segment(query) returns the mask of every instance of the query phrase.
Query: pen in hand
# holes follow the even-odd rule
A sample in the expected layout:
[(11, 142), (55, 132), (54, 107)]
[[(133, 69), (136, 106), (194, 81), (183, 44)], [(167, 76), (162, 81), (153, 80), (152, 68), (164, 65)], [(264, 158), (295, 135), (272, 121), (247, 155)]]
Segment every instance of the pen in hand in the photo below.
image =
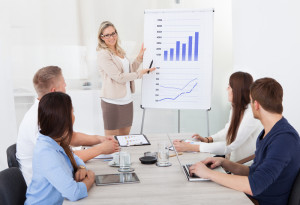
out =
[(150, 64), (149, 69), (147, 72), (148, 75), (150, 72), (150, 68), (152, 67), (153, 61), (153, 59)]

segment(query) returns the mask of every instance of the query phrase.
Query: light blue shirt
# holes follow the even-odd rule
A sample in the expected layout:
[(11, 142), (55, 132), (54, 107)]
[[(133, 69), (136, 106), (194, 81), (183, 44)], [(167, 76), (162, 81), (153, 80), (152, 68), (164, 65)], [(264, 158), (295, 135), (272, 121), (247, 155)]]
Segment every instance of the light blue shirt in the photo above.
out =
[[(76, 182), (73, 177), (73, 168), (70, 160), (61, 146), (55, 141), (50, 137), (39, 134), (34, 150), (32, 168), (33, 166), (33, 175), (32, 180), (27, 190), (25, 204), (62, 204), (65, 197), (66, 198), (71, 201), (75, 201), (85, 197), (87, 197), (87, 190), (86, 185), (82, 182)], [(75, 160), (78, 165), (85, 165), (81, 159), (74, 155)]]

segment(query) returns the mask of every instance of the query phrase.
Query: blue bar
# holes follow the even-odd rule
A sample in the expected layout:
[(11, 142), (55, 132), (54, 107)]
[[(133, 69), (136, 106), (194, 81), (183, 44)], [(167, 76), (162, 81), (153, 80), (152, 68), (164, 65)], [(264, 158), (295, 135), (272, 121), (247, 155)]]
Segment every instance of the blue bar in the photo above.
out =
[(174, 49), (172, 47), (170, 50), (170, 61), (173, 61), (174, 51)]
[(179, 61), (180, 47), (180, 41), (176, 41), (176, 61)]
[(168, 51), (164, 51), (164, 61), (167, 61)]
[(184, 44), (186, 43), (182, 44), (182, 61), (185, 61), (186, 53), (186, 44)]
[(198, 48), (199, 36), (199, 32), (195, 32), (195, 39), (194, 54), (194, 61), (198, 61)]
[(188, 45), (188, 61), (191, 61), (192, 59), (192, 36), (189, 36)]

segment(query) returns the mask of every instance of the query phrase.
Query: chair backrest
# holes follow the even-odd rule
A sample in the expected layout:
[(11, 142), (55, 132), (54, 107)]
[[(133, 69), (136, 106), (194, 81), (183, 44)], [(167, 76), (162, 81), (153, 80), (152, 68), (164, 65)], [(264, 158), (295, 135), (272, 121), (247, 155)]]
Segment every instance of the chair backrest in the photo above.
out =
[(14, 145), (9, 146), (6, 151), (7, 155), (7, 161), (9, 169), (11, 167), (18, 167), (19, 169), (19, 164), (16, 158), (16, 144), (12, 144)]
[(294, 182), (289, 198), (288, 205), (300, 205), (300, 170)]
[(8, 168), (0, 172), (0, 201), (2, 205), (10, 205), (14, 204), (15, 205), (24, 204), (26, 197), (26, 192), (27, 188), (26, 183), (23, 177), (22, 173), (19, 168), (13, 167), (12, 168)]

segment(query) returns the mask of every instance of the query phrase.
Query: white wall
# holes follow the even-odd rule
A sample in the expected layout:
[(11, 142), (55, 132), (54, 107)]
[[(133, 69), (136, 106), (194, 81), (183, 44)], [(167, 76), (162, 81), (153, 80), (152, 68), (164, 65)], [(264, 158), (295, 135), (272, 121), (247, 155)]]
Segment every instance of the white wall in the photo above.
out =
[(299, 11), (300, 7), (300, 1), (296, 0), (246, 0), (242, 1), (238, 0), (233, 0), (233, 36), (234, 70), (246, 70), (253, 75), (255, 79), (263, 77), (274, 77), (283, 86), (284, 94), (284, 115), (295, 128), (300, 132), (300, 120), (298, 115), (300, 112), (300, 98), (299, 91), (300, 83), (299, 79), (300, 75), (300, 22), (299, 24), (300, 15)]
[[(144, 10), (149, 9), (176, 8), (189, 8), (200, 9), (215, 8), (214, 19), (214, 61), (213, 84), (212, 109), (210, 112), (210, 130), (212, 134), (222, 128), (228, 119), (229, 107), (226, 90), (229, 76), (232, 70), (232, 36), (231, 1), (217, 0), (213, 1), (209, 0), (197, 1), (199, 0), (181, 0), (180, 4), (176, 4), (174, 0), (163, 1), (157, 0), (128, 0), (124, 1), (116, 0), (108, 1), (94, 1), (94, 18), (89, 19), (95, 24), (90, 33), (95, 33), (89, 37), (94, 38), (97, 34), (97, 30), (101, 22), (105, 20), (109, 20), (114, 23), (118, 30), (123, 46), (127, 52), (127, 54), (131, 59), (135, 58), (143, 41), (143, 32)], [(171, 110), (151, 110), (146, 111), (145, 125), (144, 129), (145, 133), (177, 132), (177, 111)], [(205, 111), (191, 110), (183, 110), (181, 113), (181, 132), (198, 132), (207, 136), (206, 127), (206, 115)], [(136, 81), (137, 85), (137, 90), (135, 98), (135, 116), (132, 131), (137, 133), (140, 129), (142, 110), (140, 109), (141, 81)], [(108, 9), (113, 5), (113, 9)], [(87, 41), (92, 43), (92, 40)]]
[(13, 92), (12, 78), (10, 60), (10, 36), (9, 11), (8, 6), (0, 5), (0, 23), (1, 27), (0, 38), (0, 90), (1, 95), (0, 106), (0, 128), (1, 132), (0, 139), (1, 143), (0, 144), (0, 170), (7, 168), (6, 148), (12, 144), (16, 142), (16, 125), (14, 105)]
[(85, 63), (83, 62), (85, 53), (85, 49), (81, 43), (81, 28), (79, 23), (78, 6), (77, 1), (71, 0), (47, 0), (43, 1), (37, 0), (28, 0), (24, 1), (16, 0), (11, 0), (9, 9), (11, 26), (10, 34), (12, 39), (11, 43), (13, 54), (11, 61), (14, 77), (14, 87), (27, 89), (33, 91), (32, 80), (34, 73), (40, 68), (49, 65), (56, 65), (61, 66), (68, 79), (81, 78), (87, 78), (85, 71)]
[[(232, 70), (232, 37), (231, 0), (201, 0), (181, 0), (179, 5), (173, 0), (108, 0), (67, 0), (63, 1), (55, 0), (30, 0), (25, 2), (13, 0), (11, 8), (13, 48), (19, 57), (13, 58), (14, 84), (15, 88), (25, 88), (33, 91), (32, 77), (41, 64), (47, 62), (56, 64), (55, 55), (51, 52), (52, 58), (47, 57), (51, 49), (75, 46), (83, 46), (85, 50), (83, 55), (85, 62), (84, 66), (76, 66), (80, 71), (78, 72), (75, 65), (69, 69), (63, 66), (64, 75), (67, 81), (68, 89), (80, 89), (83, 81), (91, 81), (94, 89), (99, 89), (101, 84), (96, 67), (96, 59), (97, 33), (100, 23), (105, 20), (110, 20), (116, 25), (124, 48), (127, 52), (129, 58), (134, 58), (137, 54), (143, 41), (143, 33), (144, 9), (175, 8), (188, 8), (199, 9), (214, 8), (214, 62), (212, 106), (210, 113), (210, 130), (212, 134), (222, 128), (228, 119), (229, 109), (226, 90), (229, 76)], [(177, 132), (177, 111), (171, 110), (151, 110), (146, 112), (145, 125), (145, 133)], [(192, 111), (186, 110), (181, 112), (181, 132), (198, 132), (206, 136), (206, 111)], [(135, 111), (132, 132), (140, 132), (142, 113), (140, 107), (141, 81), (137, 80), (137, 91), (134, 97), (135, 101), (134, 107)], [(21, 113), (18, 117), (18, 121), (23, 117)], [(63, 60), (70, 57), (63, 55)], [(20, 46), (27, 49), (20, 50)], [(79, 73), (73, 77), (74, 72)]]

